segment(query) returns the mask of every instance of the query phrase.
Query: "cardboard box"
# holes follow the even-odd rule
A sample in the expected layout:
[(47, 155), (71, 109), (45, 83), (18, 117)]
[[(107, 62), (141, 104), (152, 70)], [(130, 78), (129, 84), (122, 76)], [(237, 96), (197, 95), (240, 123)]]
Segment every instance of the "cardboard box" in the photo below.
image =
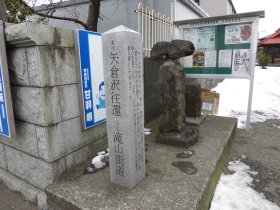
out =
[(214, 92), (216, 91), (211, 91), (207, 89), (201, 89), (202, 106), (201, 109), (202, 114), (216, 114), (218, 113), (219, 101), (220, 97), (219, 93)]

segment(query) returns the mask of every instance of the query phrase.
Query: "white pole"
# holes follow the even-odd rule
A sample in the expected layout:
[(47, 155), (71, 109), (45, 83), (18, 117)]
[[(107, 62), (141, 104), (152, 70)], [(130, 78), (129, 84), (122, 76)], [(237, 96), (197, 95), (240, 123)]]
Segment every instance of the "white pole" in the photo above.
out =
[(255, 65), (257, 46), (257, 38), (258, 31), (259, 17), (256, 17), (255, 21), (252, 24), (252, 34), (251, 53), (251, 66), (250, 64), (251, 71), (250, 84), (248, 102), (247, 112), (246, 127), (247, 132), (250, 128), (251, 111), (252, 103), (253, 91), (254, 81), (255, 69)]

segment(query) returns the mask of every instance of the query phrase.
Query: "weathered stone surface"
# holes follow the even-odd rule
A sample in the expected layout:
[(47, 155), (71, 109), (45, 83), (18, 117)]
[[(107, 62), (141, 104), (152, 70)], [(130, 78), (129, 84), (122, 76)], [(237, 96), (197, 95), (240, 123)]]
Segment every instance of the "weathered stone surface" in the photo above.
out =
[(45, 125), (44, 114), (44, 102), (43, 97), (44, 99), (43, 89), (39, 88), (24, 87), (12, 86), (11, 89), (14, 111), (15, 118), (18, 119), (28, 122)]
[(187, 83), (186, 86), (185, 101), (186, 99), (186, 116), (188, 117), (192, 117), (196, 118), (200, 116), (201, 114), (201, 106), (202, 102), (201, 95), (201, 85), (199, 84), (193, 84)]
[(160, 97), (160, 109), (161, 111), (159, 127), (160, 132), (164, 133), (175, 132), (179, 132), (183, 130), (185, 126), (185, 117), (186, 119), (185, 110), (185, 75), (183, 71), (183, 67), (179, 64), (173, 62), (173, 61), (169, 60), (164, 63), (160, 68), (159, 75)]
[(170, 59), (175, 60), (179, 58), (187, 56), (192, 55), (195, 49), (195, 48), (192, 42), (183, 40), (174, 40), (170, 42), (162, 41), (164, 42), (159, 42), (154, 45), (151, 51), (151, 58), (157, 60), (164, 59), (162, 60)]
[(98, 139), (105, 136), (106, 134), (106, 124), (104, 123), (101, 124), (86, 130), (81, 131), (81, 121), (80, 117), (79, 117), (61, 123), (62, 125), (62, 130), (63, 134), (64, 142), (66, 142), (64, 148), (66, 154), (68, 154), (82, 147), (87, 144), (97, 140)]
[(25, 48), (21, 48), (19, 49), (11, 49), (7, 51), (8, 65), (9, 70), (10, 82), (12, 84), (25, 85), (29, 85), (29, 79), (27, 61)]
[(151, 58), (155, 60), (161, 60), (168, 59), (168, 48), (171, 47), (171, 43), (166, 41), (161, 41), (163, 42), (159, 42), (154, 45), (152, 49), (150, 55), (151, 53)]
[(5, 153), (4, 146), (1, 142), (0, 145), (0, 168), (2, 168), (6, 170), (7, 170), (6, 156)]
[(44, 109), (45, 121), (45, 125), (52, 125), (57, 123), (61, 121), (60, 107), (60, 103), (58, 93), (58, 88), (56, 87), (52, 87), (54, 88), (44, 88)]
[(49, 210), (48, 204), (47, 203), (47, 196), (45, 192), (44, 191), (40, 191), (37, 195), (38, 208), (41, 210)]
[(0, 137), (0, 142), (2, 142), (5, 144), (18, 149), (25, 152), (38, 157), (38, 151), (36, 134), (35, 125), (28, 123), (19, 121), (15, 121), (16, 132), (16, 136), (13, 138), (9, 139), (2, 137)]
[(96, 156), (97, 152), (104, 151), (106, 150), (108, 146), (107, 137), (103, 137), (99, 139), (98, 139), (94, 142), (85, 146), (82, 148), (66, 156), (66, 166), (67, 170), (69, 170), (78, 165), (82, 163), (90, 158), (92, 158)]
[[(50, 162), (49, 156), (50, 156), (49, 152), (49, 148), (48, 137), (47, 128), (45, 127), (39, 126), (35, 126), (36, 130), (37, 138), (38, 149), (39, 157), (45, 160)], [(59, 148), (59, 145), (58, 146)]]
[(8, 171), (13, 174), (21, 178), (29, 183), (34, 185), (42, 189), (44, 189), (48, 185), (54, 182), (57, 177), (66, 169), (65, 163), (65, 159), (61, 159), (55, 162), (51, 163), (46, 162), (42, 160), (29, 155), (25, 153), (10, 147), (5, 146), (6, 155), (7, 159)]
[(69, 84), (77, 83), (75, 57), (74, 48), (62, 48), (41, 46), (32, 47), (26, 48), (27, 59), (30, 85), (43, 87), (44, 86), (51, 86)]
[(57, 124), (52, 126), (46, 127), (36, 126), (38, 142), (39, 156), (45, 160), (51, 162), (63, 157), (73, 152), (90, 143), (94, 142), (102, 137), (106, 136), (106, 124), (104, 123), (89, 129), (81, 131), (81, 125), (80, 116)]
[(26, 182), (20, 179), (9, 173), (4, 170), (0, 169), (0, 181), (4, 183), (11, 191), (18, 192), (28, 201), (37, 202), (37, 194), (42, 191), (41, 190)]
[(38, 88), (28, 87), (12, 86), (11, 90), (14, 109), (15, 118), (21, 120), (35, 124), (40, 125), (51, 125), (57, 123), (61, 121), (60, 112), (59, 102), (58, 91), (56, 87), (52, 88)]
[(77, 84), (75, 84), (71, 85), (59, 86), (58, 89), (60, 105), (60, 109), (61, 117), (62, 121), (63, 121), (80, 116), (79, 104), (78, 89)]
[(171, 145), (181, 147), (188, 148), (198, 142), (199, 136), (199, 129), (194, 127), (185, 127), (183, 131), (181, 132), (160, 133), (159, 134), (157, 140), (156, 138), (156, 142)]
[[(109, 177), (109, 167), (94, 174), (82, 176), (74, 181), (70, 180), (52, 184), (46, 190), (49, 199), (60, 207), (72, 207), (72, 209), (167, 209), (204, 210), (208, 210), (217, 183), (222, 172), (227, 162), (228, 153), (233, 139), (237, 121), (236, 119), (213, 116), (207, 116), (200, 128), (200, 142), (190, 148), (195, 151), (194, 155), (185, 160), (191, 162), (198, 169), (196, 175), (188, 175), (176, 168), (172, 166), (172, 162), (177, 161), (176, 155), (185, 150), (184, 148), (155, 144), (155, 135), (149, 135), (144, 138), (148, 145), (147, 158), (149, 161), (146, 167), (147, 177), (133, 190), (128, 190), (111, 184)], [(156, 120), (146, 126), (153, 129), (152, 130), (156, 132), (158, 124)], [(279, 156), (276, 150), (274, 154)], [(274, 163), (279, 165), (279, 161)]]
[[(102, 34), (104, 72), (104, 76), (106, 95), (106, 104), (107, 126), (107, 133), (109, 145), (110, 157), (110, 174), (111, 182), (130, 189), (134, 188), (138, 183), (144, 179), (145, 175), (145, 160), (144, 137), (144, 105), (143, 101), (144, 97), (143, 89), (143, 70), (142, 43), (140, 33), (131, 30), (123, 26), (120, 26)], [(111, 69), (115, 70), (114, 76)], [(116, 87), (111, 85), (116, 83)]]
[(38, 24), (27, 22), (23, 23), (6, 26), (5, 30), (6, 40), (10, 46), (14, 46), (21, 47), (39, 45), (50, 45), (62, 47), (74, 47), (74, 36), (72, 30), (67, 30), (59, 28), (48, 27), (48, 26), (42, 24)]
[(173, 40), (172, 39), (171, 44), (172, 47), (168, 49), (169, 53), (169, 57), (172, 59), (177, 59), (182, 57), (189, 56), (193, 54), (195, 50), (195, 48), (192, 42), (184, 40)]

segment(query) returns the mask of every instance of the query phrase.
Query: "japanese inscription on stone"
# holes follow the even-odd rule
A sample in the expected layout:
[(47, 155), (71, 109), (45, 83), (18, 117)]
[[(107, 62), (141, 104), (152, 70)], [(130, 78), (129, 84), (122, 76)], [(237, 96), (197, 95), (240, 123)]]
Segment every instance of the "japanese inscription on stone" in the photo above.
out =
[(143, 81), (142, 46), (140, 34), (122, 26), (116, 28), (102, 34), (103, 49), (104, 69), (107, 112), (107, 131), (110, 155), (110, 176), (112, 182), (131, 189), (139, 183), (145, 176), (145, 161), (144, 138), (143, 87)]

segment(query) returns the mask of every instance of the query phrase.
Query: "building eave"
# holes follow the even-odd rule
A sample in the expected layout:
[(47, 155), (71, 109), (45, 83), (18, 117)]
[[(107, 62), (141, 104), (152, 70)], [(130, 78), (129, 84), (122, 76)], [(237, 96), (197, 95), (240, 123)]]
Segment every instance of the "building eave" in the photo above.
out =
[(205, 11), (196, 3), (192, 0), (179, 0), (188, 6), (201, 17), (210, 17), (210, 15)]

